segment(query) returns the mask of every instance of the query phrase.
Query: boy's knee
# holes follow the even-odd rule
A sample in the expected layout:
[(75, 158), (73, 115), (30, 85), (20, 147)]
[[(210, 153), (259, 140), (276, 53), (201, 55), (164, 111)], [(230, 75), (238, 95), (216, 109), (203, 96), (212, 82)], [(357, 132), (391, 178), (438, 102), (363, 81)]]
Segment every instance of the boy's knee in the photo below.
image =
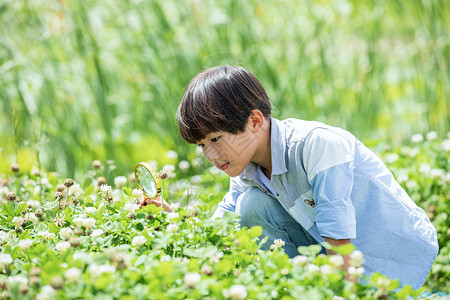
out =
[(261, 191), (259, 188), (253, 187), (247, 190), (242, 194), (238, 200), (237, 207), (237, 211), (241, 217), (241, 226), (245, 226), (249, 227), (259, 225), (262, 219), (267, 220), (270, 218), (270, 213), (274, 205), (277, 200)]

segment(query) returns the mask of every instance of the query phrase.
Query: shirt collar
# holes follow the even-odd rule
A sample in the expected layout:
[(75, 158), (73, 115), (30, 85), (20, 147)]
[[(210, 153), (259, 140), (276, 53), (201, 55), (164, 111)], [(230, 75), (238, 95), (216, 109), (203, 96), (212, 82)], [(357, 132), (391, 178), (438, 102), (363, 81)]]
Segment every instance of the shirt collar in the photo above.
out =
[[(271, 142), (271, 148), (272, 170), (272, 175), (280, 175), (287, 172), (285, 155), (286, 143), (286, 129), (284, 123), (276, 119), (271, 117), (271, 130), (270, 134)], [(258, 177), (257, 169), (258, 167), (256, 163), (250, 162), (241, 174), (239, 175), (241, 179), (247, 179), (254, 180)]]

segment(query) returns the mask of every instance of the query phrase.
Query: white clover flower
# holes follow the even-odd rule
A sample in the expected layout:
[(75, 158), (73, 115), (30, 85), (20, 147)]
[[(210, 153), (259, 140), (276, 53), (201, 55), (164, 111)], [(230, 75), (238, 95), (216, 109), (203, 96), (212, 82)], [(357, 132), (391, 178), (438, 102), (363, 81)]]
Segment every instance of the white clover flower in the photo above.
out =
[(401, 174), (400, 174), (397, 176), (397, 180), (399, 183), (403, 183), (408, 181), (409, 180), (409, 176), (407, 174), (403, 173)]
[(69, 195), (78, 197), (79, 195), (83, 193), (83, 191), (80, 185), (81, 184), (76, 183), (72, 186), (71, 186), (68, 192), (69, 192)]
[(124, 206), (124, 210), (130, 212), (128, 213), (134, 214), (136, 210), (140, 208), (139, 205), (130, 201), (127, 201)]
[(29, 239), (24, 239), (26, 240), (20, 240), (18, 244), (18, 246), (21, 250), (25, 250), (30, 248), (33, 243), (33, 240)]
[(406, 187), (411, 190), (417, 189), (418, 187), (418, 183), (414, 180), (408, 180), (406, 183)]
[(56, 237), (57, 236), (53, 233), (48, 232), (50, 231), (42, 231), (37, 233), (38, 236), (42, 236), (43, 240), (52, 239)]
[(171, 202), (170, 206), (173, 211), (175, 211), (180, 207), (180, 203), (176, 202), (172, 203)]
[(385, 159), (388, 164), (391, 164), (395, 162), (399, 159), (399, 155), (396, 153), (392, 153), (388, 155), (387, 155)]
[(423, 138), (422, 134), (414, 134), (411, 138), (411, 142), (415, 143), (419, 143), (423, 141)]
[(350, 264), (353, 266), (358, 267), (362, 265), (364, 261), (362, 252), (358, 250), (354, 250), (349, 256), (350, 260)]
[(80, 278), (81, 274), (81, 272), (78, 268), (74, 267), (70, 268), (71, 269), (66, 270), (65, 274), (64, 274), (67, 281), (71, 283), (75, 282), (76, 281)]
[(25, 219), (29, 220), (30, 221), (34, 224), (34, 223), (38, 222), (38, 219), (34, 213), (27, 213), (25, 217)]
[(187, 236), (188, 239), (192, 239), (194, 237), (194, 233), (192, 232), (190, 232)]
[(61, 239), (66, 240), (67, 240), (72, 236), (73, 232), (71, 228), (65, 227), (60, 230), (59, 234), (61, 238)]
[(90, 236), (94, 239), (100, 236), (104, 233), (102, 229), (94, 229), (91, 234)]
[(87, 213), (91, 214), (95, 214), (96, 210), (97, 211), (95, 207), (91, 206), (87, 206), (89, 207), (85, 207), (84, 211)]
[(8, 281), (10, 284), (19, 283), (27, 284), (28, 283), (28, 279), (25, 277), (20, 275), (16, 275), (14, 276), (10, 276), (8, 277)]
[(293, 264), (297, 266), (305, 266), (308, 262), (308, 258), (306, 256), (302, 255), (298, 255), (293, 258)]
[(42, 177), (40, 180), (41, 185), (44, 186), (48, 186), (49, 184), (49, 179), (46, 177)]
[(431, 131), (426, 134), (426, 139), (429, 140), (435, 140), (437, 137), (437, 132), (435, 131)]
[(162, 171), (172, 172), (175, 171), (175, 166), (171, 164), (167, 164), (163, 166)]
[(91, 259), (91, 255), (88, 253), (80, 251), (76, 251), (73, 255), (73, 261), (80, 260), (86, 263), (89, 263)]
[(378, 278), (377, 282), (377, 286), (382, 289), (387, 289), (390, 283), (390, 280), (386, 278), (381, 277), (379, 278)]
[(192, 162), (191, 161), (193, 167), (197, 168), (201, 167), (202, 163), (202, 159), (199, 157), (197, 157), (193, 159)]
[(442, 169), (432, 169), (430, 172), (431, 179), (432, 178), (439, 178), (444, 175), (444, 173)]
[(9, 253), (5, 254), (1, 254), (0, 252), (0, 269), (2, 269), (6, 266), (8, 266), (14, 261)]
[(318, 266), (314, 264), (309, 264), (307, 268), (308, 273), (313, 274), (318, 273), (320, 270), (319, 266)]
[(450, 150), (450, 139), (446, 139), (444, 140), (443, 140), (441, 145), (444, 151), (449, 152)]
[(195, 175), (191, 177), (190, 180), (192, 183), (197, 184), (201, 182), (202, 180), (202, 176), (200, 175)]
[(28, 200), (27, 203), (27, 205), (33, 209), (35, 209), (39, 208), (41, 204), (40, 203), (39, 201), (33, 200)]
[(196, 155), (198, 156), (202, 156), (203, 152), (203, 149), (200, 147), (196, 147), (195, 150)]
[(114, 178), (114, 184), (117, 189), (121, 189), (122, 188), (126, 185), (127, 181), (127, 178), (124, 176), (118, 176)]
[(332, 268), (328, 265), (323, 265), (321, 266), (320, 267), (320, 273), (326, 275), (330, 274), (331, 272), (332, 274)]
[(19, 217), (14, 217), (12, 220), (12, 222), (16, 225), (14, 226), (19, 226), (23, 224), (25, 220), (23, 219), (25, 218)]
[(431, 169), (431, 166), (427, 163), (422, 163), (419, 167), (419, 172), (426, 175), (430, 173)]
[(191, 164), (187, 161), (184, 160), (180, 161), (178, 166), (180, 170), (184, 171), (188, 169), (189, 169), (190, 165)]
[(274, 241), (274, 245), (279, 248), (285, 245), (285, 242), (281, 239), (277, 239), (275, 240)]
[(158, 169), (158, 162), (154, 160), (152, 160), (148, 162), (149, 165), (151, 169), (156, 170)]
[(143, 198), (143, 191), (140, 189), (133, 189), (132, 194), (135, 198), (140, 199), (142, 196)]
[(201, 280), (201, 275), (197, 273), (187, 273), (184, 277), (184, 283), (187, 288), (195, 288), (197, 285)]
[(333, 295), (332, 300), (345, 300), (345, 298), (340, 296), (334, 296)]
[(169, 255), (165, 255), (161, 257), (160, 261), (171, 261), (171, 256)]
[(54, 299), (56, 295), (56, 291), (50, 286), (48, 285), (44, 285), (46, 286), (43, 286), (40, 293), (36, 295), (36, 300), (49, 300)]
[(83, 225), (86, 229), (90, 229), (95, 225), (96, 221), (95, 219), (91, 218), (87, 218), (83, 220)]
[(7, 233), (5, 232), (0, 230), (0, 244), (2, 244), (7, 241), (8, 241), (9, 237)]
[(246, 299), (247, 295), (247, 291), (245, 286), (243, 285), (234, 285), (229, 288), (227, 293), (228, 297), (234, 300), (241, 300)]
[(100, 191), (104, 194), (111, 192), (111, 186), (104, 184), (103, 183), (100, 187)]
[(341, 267), (344, 263), (344, 260), (342, 256), (337, 254), (338, 255), (331, 255), (329, 258), (330, 263), (335, 267), (337, 268)]
[(173, 212), (167, 214), (167, 219), (170, 220), (174, 219), (179, 217), (179, 213)]
[(92, 264), (88, 267), (88, 271), (93, 277), (97, 277), (104, 273), (111, 273), (115, 272), (116, 268), (112, 265), (102, 265)]
[(178, 229), (178, 225), (172, 223), (167, 226), (167, 231), (171, 233), (173, 233), (177, 232), (179, 228)]
[(60, 241), (62, 242), (58, 242), (55, 246), (56, 249), (61, 252), (64, 252), (71, 247), (71, 246), (70, 242), (66, 241)]
[(166, 156), (171, 159), (176, 159), (178, 158), (178, 154), (177, 152), (173, 150), (169, 150), (168, 152), (167, 150)]
[(132, 240), (132, 242), (131, 242), (133, 246), (138, 247), (144, 245), (147, 241), (146, 237), (142, 236), (135, 236)]
[(364, 268), (362, 267), (358, 267), (350, 266), (348, 269), (348, 274), (355, 276), (362, 276), (364, 272)]
[(273, 298), (277, 298), (278, 296), (278, 292), (274, 290), (272, 291), (271, 292), (271, 297)]
[(409, 152), (409, 156), (411, 157), (414, 157), (418, 155), (420, 152), (420, 148), (416, 147), (412, 148)]
[(73, 217), (73, 221), (76, 226), (77, 227), (79, 228), (83, 226), (84, 218), (79, 217), (75, 217), (74, 219)]

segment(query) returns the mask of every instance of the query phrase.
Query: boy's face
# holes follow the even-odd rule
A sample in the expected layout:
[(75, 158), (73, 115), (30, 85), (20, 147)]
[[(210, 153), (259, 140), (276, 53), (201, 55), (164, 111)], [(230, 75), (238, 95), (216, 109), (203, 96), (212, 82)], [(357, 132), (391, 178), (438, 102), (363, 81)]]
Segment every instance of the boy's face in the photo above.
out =
[(254, 156), (258, 147), (258, 136), (247, 125), (245, 131), (237, 134), (233, 134), (221, 131), (208, 134), (206, 137), (197, 143), (202, 149), (208, 161), (226, 173), (231, 177), (237, 176), (242, 173), (242, 172)]

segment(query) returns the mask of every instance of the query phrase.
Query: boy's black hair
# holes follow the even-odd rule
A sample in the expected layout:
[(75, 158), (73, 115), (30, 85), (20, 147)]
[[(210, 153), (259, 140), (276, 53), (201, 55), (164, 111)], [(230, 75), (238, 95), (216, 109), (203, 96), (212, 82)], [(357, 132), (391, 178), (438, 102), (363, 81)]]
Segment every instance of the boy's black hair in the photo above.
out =
[(270, 100), (262, 85), (252, 73), (242, 67), (226, 65), (207, 69), (200, 73), (191, 80), (182, 99), (177, 111), (179, 132), (183, 138), (190, 143), (196, 143), (206, 137), (209, 133), (213, 132), (224, 131), (229, 133), (236, 134), (244, 131), (249, 117), (252, 110), (259, 109), (266, 118), (269, 118), (271, 114), (271, 105)]

